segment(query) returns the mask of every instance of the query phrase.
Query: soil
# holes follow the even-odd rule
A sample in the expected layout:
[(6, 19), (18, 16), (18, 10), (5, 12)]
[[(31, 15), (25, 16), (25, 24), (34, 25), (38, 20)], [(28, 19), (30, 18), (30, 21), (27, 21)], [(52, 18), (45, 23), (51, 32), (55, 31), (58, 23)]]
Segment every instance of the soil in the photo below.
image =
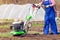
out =
[[(54, 35), (50, 34), (46, 35), (42, 34), (27, 34), (27, 35), (20, 37), (22, 36), (18, 36), (6, 37), (0, 37), (0, 40), (60, 40), (60, 34)], [(37, 27), (33, 27), (32, 26), (31, 31), (35, 31), (42, 32), (43, 28), (43, 26), (39, 26)], [(9, 28), (0, 28), (0, 32), (3, 33), (11, 31)], [(58, 26), (58, 28), (59, 28), (59, 27)], [(59, 29), (59, 31), (60, 31), (60, 30)]]

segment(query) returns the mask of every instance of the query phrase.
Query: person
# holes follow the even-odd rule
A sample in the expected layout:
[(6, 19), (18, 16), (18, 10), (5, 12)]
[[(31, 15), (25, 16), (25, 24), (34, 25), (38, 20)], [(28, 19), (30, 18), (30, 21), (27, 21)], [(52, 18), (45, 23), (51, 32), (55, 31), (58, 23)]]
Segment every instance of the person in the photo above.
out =
[(54, 0), (41, 0), (41, 2), (39, 4), (43, 7), (45, 11), (44, 22), (44, 30), (43, 28), (44, 35), (48, 35), (49, 31), (49, 26), (51, 29), (51, 33), (55, 35), (58, 34), (57, 25), (56, 26), (55, 15), (55, 6), (56, 4)]

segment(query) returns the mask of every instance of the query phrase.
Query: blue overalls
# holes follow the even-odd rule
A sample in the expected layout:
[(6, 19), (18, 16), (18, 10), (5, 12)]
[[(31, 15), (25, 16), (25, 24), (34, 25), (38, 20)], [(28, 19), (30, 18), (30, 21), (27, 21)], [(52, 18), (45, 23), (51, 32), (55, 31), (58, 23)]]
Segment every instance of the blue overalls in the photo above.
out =
[[(45, 11), (44, 22), (44, 29), (43, 30), (45, 35), (47, 35), (49, 32), (49, 25), (51, 29), (51, 33), (55, 34), (59, 33), (57, 31), (57, 26), (55, 20), (55, 16), (54, 7), (50, 7), (50, 6), (47, 8), (45, 6)], [(44, 6), (50, 5), (51, 4), (49, 1), (50, 0), (44, 0), (43, 3)]]

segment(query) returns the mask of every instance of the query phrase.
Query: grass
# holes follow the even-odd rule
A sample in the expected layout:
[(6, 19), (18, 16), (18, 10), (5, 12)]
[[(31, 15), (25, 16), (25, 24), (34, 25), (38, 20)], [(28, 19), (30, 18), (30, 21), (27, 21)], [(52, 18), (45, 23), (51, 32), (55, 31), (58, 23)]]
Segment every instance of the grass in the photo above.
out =
[(33, 28), (35, 26), (43, 26), (43, 24), (32, 24)]
[(13, 19), (0, 19), (1, 22), (13, 22)]
[(10, 25), (9, 24), (7, 25), (0, 25), (0, 28), (9, 28)]
[(13, 36), (9, 33), (11, 32), (5, 32), (7, 33), (0, 33), (0, 37), (10, 37)]

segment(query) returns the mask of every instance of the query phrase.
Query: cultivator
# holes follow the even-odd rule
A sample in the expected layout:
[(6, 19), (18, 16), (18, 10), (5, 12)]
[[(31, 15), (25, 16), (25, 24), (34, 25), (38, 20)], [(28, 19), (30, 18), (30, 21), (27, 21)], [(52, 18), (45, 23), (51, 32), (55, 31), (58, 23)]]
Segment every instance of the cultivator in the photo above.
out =
[[(14, 30), (10, 32), (12, 35), (23, 35), (27, 34), (28, 31), (31, 26), (32, 26), (30, 22), (29, 21), (32, 17), (34, 15), (28, 15), (25, 17), (25, 21), (23, 21), (17, 22), (17, 21), (12, 23), (12, 26), (11, 24), (10, 29)], [(27, 30), (26, 32), (25, 26), (27, 23)], [(33, 6), (37, 7), (38, 7), (39, 10), (39, 7), (34, 5), (33, 3)], [(33, 8), (34, 8), (35, 7), (33, 7)]]

